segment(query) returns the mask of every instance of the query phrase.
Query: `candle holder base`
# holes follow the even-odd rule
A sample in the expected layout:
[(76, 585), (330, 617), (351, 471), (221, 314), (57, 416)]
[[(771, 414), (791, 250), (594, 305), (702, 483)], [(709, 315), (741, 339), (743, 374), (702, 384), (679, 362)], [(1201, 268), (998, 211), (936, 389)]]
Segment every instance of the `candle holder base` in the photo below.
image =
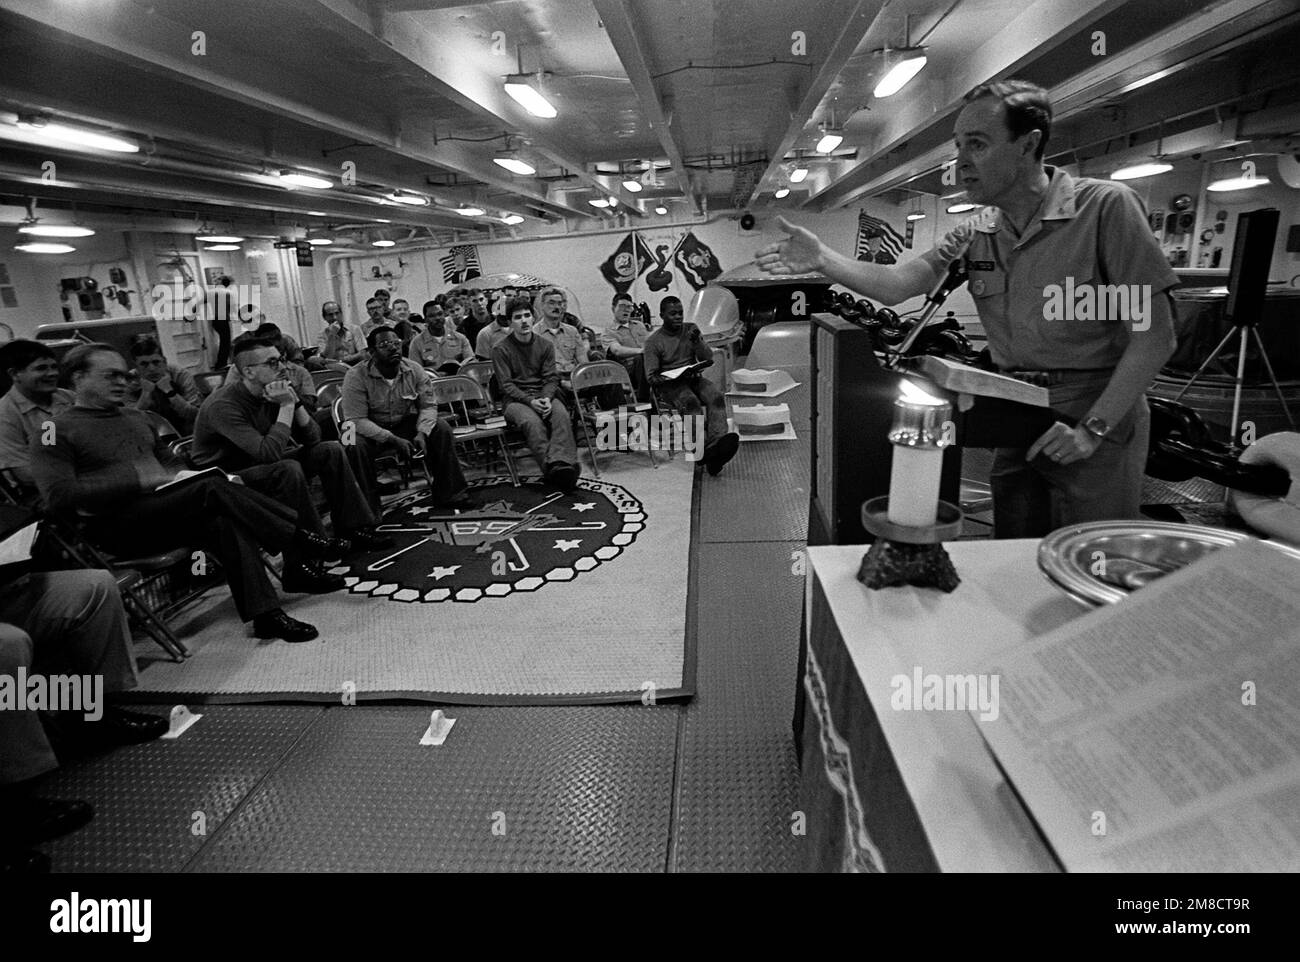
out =
[(864, 503), (862, 510), (863, 527), (878, 537), (864, 557), (857, 576), (858, 580), (871, 589), (907, 585), (936, 588), (949, 593), (961, 583), (942, 541), (960, 534), (963, 515), (959, 508), (945, 501), (939, 501), (936, 524), (924, 526), (897, 525), (888, 520), (888, 497), (878, 497)]

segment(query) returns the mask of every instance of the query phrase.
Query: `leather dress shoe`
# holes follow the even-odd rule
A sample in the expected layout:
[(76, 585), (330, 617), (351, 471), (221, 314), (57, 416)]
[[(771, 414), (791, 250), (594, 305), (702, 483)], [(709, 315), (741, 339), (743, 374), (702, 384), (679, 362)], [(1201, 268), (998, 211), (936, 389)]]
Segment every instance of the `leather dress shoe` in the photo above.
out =
[(256, 617), (253, 622), (255, 637), (265, 639), (279, 638), (292, 643), (311, 641), (319, 636), (318, 630), (310, 624), (292, 619), (281, 608)]
[(546, 480), (565, 494), (572, 492), (576, 487), (580, 474), (579, 468), (575, 465), (560, 463), (546, 470)]
[(48, 856), (37, 850), (16, 849), (0, 853), (0, 876), (11, 875), (47, 874), (50, 870), (50, 860)]
[(169, 721), (166, 717), (150, 714), (129, 711), (118, 707), (106, 707), (99, 725), (104, 735), (117, 744), (132, 744), (141, 743), (157, 739), (169, 730)]
[(380, 534), (371, 529), (356, 529), (346, 533), (345, 540), (350, 543), (353, 551), (363, 551), (376, 550), (391, 547), (394, 543), (392, 538)]
[(352, 550), (352, 546), (346, 538), (331, 538), (300, 528), (294, 535), (294, 543), (307, 557), (332, 561), (340, 559)]
[(79, 800), (50, 799), (31, 795), (10, 801), (2, 810), (7, 832), (11, 833), (11, 837), (19, 846), (30, 846), (67, 834), (80, 828), (92, 820), (94, 812), (89, 803)]
[(703, 458), (706, 469), (711, 476), (716, 476), (722, 469), (736, 454), (740, 445), (740, 439), (738, 434), (733, 431), (724, 435), (712, 444), (706, 447)]
[(286, 569), (281, 578), (282, 589), (286, 592), (295, 593), (321, 594), (336, 591), (347, 587), (343, 576), (329, 574), (324, 570), (320, 561), (304, 561)]
[(395, 482), (383, 481), (376, 481), (374, 487), (375, 493), (380, 496), (384, 496), (396, 494), (402, 490), (401, 485)]

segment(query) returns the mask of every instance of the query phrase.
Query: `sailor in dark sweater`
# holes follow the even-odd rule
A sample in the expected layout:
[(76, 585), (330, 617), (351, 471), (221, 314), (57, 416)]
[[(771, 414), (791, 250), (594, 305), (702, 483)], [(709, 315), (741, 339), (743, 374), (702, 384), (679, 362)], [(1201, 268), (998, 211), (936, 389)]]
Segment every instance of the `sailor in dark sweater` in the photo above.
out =
[(353, 548), (370, 549), (388, 544), (372, 532), (376, 519), (353, 473), (341, 443), (322, 440), (319, 426), (302, 404), (285, 378), (284, 359), (277, 344), (247, 334), (235, 340), (231, 353), (239, 379), (215, 391), (202, 406), (196, 422), (191, 457), (197, 467), (215, 466), (239, 475), (245, 484), (296, 509), (300, 526), (323, 536), (324, 528), (310, 496), (310, 478), (320, 476), (337, 537), (348, 540)]
[[(198, 544), (212, 551), (225, 574), (241, 619), (253, 622), (256, 637), (308, 642), (319, 635), (315, 627), (285, 615), (263, 567), (259, 547), (276, 554), (294, 547), (316, 558), (338, 557), (339, 544), (298, 527), (293, 510), (220, 474), (197, 476), (160, 490), (160, 486), (176, 479), (176, 472), (164, 467), (157, 456), (154, 434), (143, 412), (126, 407), (128, 367), (123, 357), (109, 344), (86, 344), (73, 349), (63, 361), (76, 395), (76, 406), (55, 418), (53, 444), (42, 444), (42, 436), (32, 438), (31, 471), (46, 506), (56, 514), (84, 516), (87, 537), (117, 554), (143, 554)], [(316, 593), (343, 588), (342, 579), (322, 573), (318, 562), (285, 565), (284, 590)]]
[(506, 404), (504, 414), (508, 423), (522, 432), (547, 481), (566, 493), (574, 489), (580, 474), (570, 415), (562, 401), (556, 398), (559, 382), (553, 347), (549, 341), (534, 334), (532, 308), (527, 298), (514, 298), (507, 305), (511, 333), (494, 348), (492, 356), (497, 381)]
[(646, 339), (644, 347), (645, 374), (661, 399), (687, 416), (698, 416), (702, 410), (706, 419), (703, 462), (710, 475), (717, 475), (739, 450), (739, 434), (728, 432), (725, 398), (722, 392), (699, 373), (670, 380), (663, 379), (662, 372), (686, 365), (707, 361), (712, 363), (712, 354), (696, 325), (683, 323), (684, 312), (680, 298), (669, 296), (661, 300), (660, 313), (663, 324)]

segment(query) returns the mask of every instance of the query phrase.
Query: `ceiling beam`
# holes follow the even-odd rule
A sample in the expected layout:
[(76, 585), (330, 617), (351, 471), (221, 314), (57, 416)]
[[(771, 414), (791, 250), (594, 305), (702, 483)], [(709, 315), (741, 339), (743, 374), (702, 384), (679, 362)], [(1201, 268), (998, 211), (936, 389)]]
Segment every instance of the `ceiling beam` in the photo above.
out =
[(558, 166), (569, 170), (586, 184), (618, 199), (622, 209), (644, 218), (635, 196), (618, 185), (612, 187), (587, 170), (578, 148), (556, 131), (547, 128), (547, 121), (532, 116), (505, 93), (501, 76), (515, 72), (514, 62), (504, 57), (500, 73), (477, 69), (473, 65), (482, 59), (486, 45), (483, 37), (460, 23), (443, 23), (435, 33), (418, 16), (402, 11), (360, 7), (357, 0), (288, 0), (296, 4), (319, 25), (335, 27), (351, 43), (363, 42), (371, 53), (390, 57), (395, 53), (423, 71), (425, 79), (441, 95), (491, 123), (500, 126), (503, 132), (521, 131), (535, 149)]
[[(0, 10), (21, 19), (31, 30), (57, 41), (71, 41), (129, 67), (356, 141), (377, 146), (407, 160), (460, 173), (562, 213), (585, 217), (591, 214), (543, 192), (515, 182), (505, 172), (454, 143), (438, 143), (431, 131), (391, 129), (380, 123), (359, 121), (316, 107), (307, 100), (243, 79), (266, 73), (267, 63), (226, 53), (219, 62), (230, 69), (223, 72), (210, 65), (219, 61), (190, 56), (190, 30), (134, 4), (79, 4), (74, 7), (55, 0), (0, 0)], [(151, 129), (146, 114), (133, 123), (146, 134)]]
[(1126, 0), (1074, 0), (1069, 4), (1054, 0), (1035, 0), (1004, 28), (979, 47), (962, 57), (947, 73), (941, 76), (932, 63), (927, 83), (919, 85), (880, 129), (874, 132), (873, 143), (865, 152), (869, 158), (813, 196), (805, 206), (818, 211), (845, 206), (864, 194), (878, 192), (879, 187), (870, 187), (888, 176), (897, 161), (887, 156), (905, 142), (930, 139), (926, 146), (933, 151), (935, 139), (942, 139), (950, 156), (952, 125), (966, 91), (993, 78), (1009, 76), (1044, 56), (1092, 22), (1122, 6)]
[(755, 195), (780, 187), (785, 156), (795, 147), (825, 96), (873, 25), (885, 4), (883, 0), (854, 0), (850, 3), (840, 5), (848, 8), (842, 15), (838, 9), (822, 20), (827, 25), (842, 23), (842, 27), (834, 38), (811, 82), (803, 92), (792, 112), (784, 131), (776, 142), (768, 145), (769, 163), (761, 176), (746, 194), (739, 206), (748, 206)]
[(656, 134), (677, 179), (681, 191), (694, 203), (696, 199), (693, 185), (684, 164), (682, 150), (656, 86), (636, 14), (628, 0), (593, 0), (593, 4), (608, 36), (632, 84), (650, 127)]

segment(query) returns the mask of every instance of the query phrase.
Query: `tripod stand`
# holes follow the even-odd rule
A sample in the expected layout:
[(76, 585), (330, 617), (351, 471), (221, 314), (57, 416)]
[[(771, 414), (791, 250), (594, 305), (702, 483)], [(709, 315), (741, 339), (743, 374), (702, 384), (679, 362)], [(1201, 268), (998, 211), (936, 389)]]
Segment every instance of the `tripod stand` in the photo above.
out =
[(1175, 403), (1180, 402), (1182, 398), (1236, 334), (1239, 339), (1237, 365), (1234, 380), (1234, 390), (1229, 435), (1229, 445), (1235, 452), (1240, 450), (1237, 440), (1240, 427), (1240, 409), (1245, 376), (1245, 365), (1250, 336), (1253, 336), (1273, 389), (1276, 394), (1292, 430), (1296, 430), (1296, 424), (1273, 370), (1267, 351), (1257, 330), (1255, 316), (1247, 319), (1230, 318), (1231, 326), (1219, 343), (1179, 392), (1174, 399)]

